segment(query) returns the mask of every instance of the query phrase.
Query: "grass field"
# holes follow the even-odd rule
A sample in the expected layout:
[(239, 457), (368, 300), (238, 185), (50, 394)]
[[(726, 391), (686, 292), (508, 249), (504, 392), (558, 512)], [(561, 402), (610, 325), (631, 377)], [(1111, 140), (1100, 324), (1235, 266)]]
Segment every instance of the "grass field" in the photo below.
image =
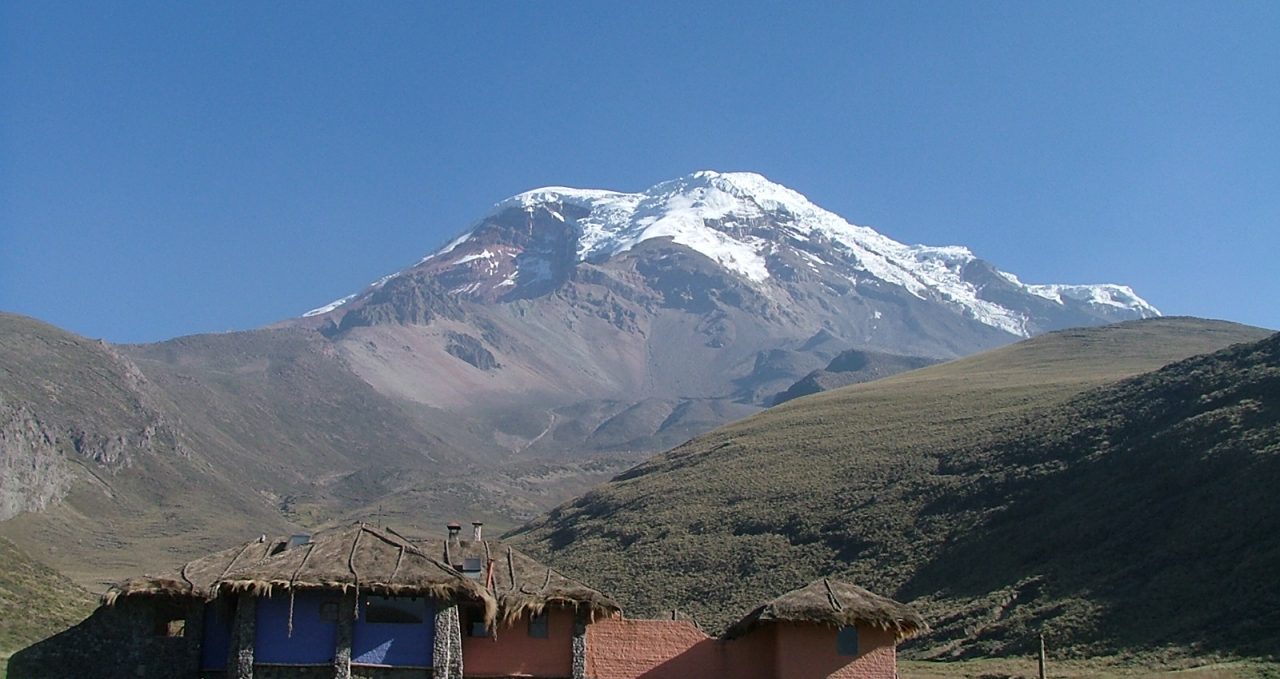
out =
[[(1057, 679), (1095, 678), (1100, 679), (1275, 679), (1280, 677), (1280, 663), (1244, 660), (1200, 659), (1190, 658), (1174, 663), (1164, 663), (1152, 660), (1112, 659), (1049, 661), (1045, 676)], [(1037, 661), (1027, 658), (996, 658), (948, 662), (899, 660), (899, 679), (1034, 679), (1038, 676)]]
[(7, 540), (0, 538), (0, 679), (5, 678), (8, 659), (13, 652), (79, 622), (88, 615), (94, 605), (93, 597), (59, 573), (33, 560)]

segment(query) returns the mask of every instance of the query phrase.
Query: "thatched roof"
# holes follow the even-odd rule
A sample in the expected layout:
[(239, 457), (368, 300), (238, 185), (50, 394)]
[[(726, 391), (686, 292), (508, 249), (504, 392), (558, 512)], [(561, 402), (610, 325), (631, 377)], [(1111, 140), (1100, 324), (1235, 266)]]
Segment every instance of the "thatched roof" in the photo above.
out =
[(755, 609), (726, 630), (723, 638), (730, 639), (742, 636), (760, 625), (773, 622), (812, 622), (840, 627), (861, 624), (894, 631), (899, 640), (927, 631), (928, 627), (922, 617), (908, 606), (851, 584), (824, 578), (799, 589), (788, 592)]
[(378, 530), (365, 524), (358, 525), (324, 534), (308, 544), (295, 547), (231, 571), (218, 581), (219, 590), (268, 594), (274, 589), (351, 589), (382, 594), (472, 600), (485, 603), (486, 620), (493, 620), (497, 602), (482, 586), (394, 533)]
[(477, 578), (497, 600), (500, 619), (509, 626), (526, 613), (538, 613), (551, 604), (581, 609), (592, 618), (616, 616), (622, 612), (617, 603), (597, 590), (558, 572), (524, 553), (497, 540), (463, 540), (431, 539), (415, 541), (424, 550), (439, 557), (457, 569), (465, 568), (467, 558), (478, 560), (481, 570)]
[(493, 622), (497, 611), (497, 599), (478, 582), (465, 576), (394, 533), (381, 531), (364, 523), (318, 535), (310, 543), (287, 548), (287, 541), (262, 539), (190, 562), (183, 567), (177, 577), (132, 579), (117, 586), (103, 599), (109, 606), (117, 597), (139, 594), (192, 596), (210, 599), (219, 591), (244, 592), (266, 595), (277, 589), (288, 591), (305, 589), (354, 590), (388, 595), (421, 596), (475, 601), (484, 604), (486, 621)]
[(166, 596), (187, 596), (208, 599), (214, 598), (216, 584), (234, 568), (259, 561), (280, 550), (287, 544), (287, 538), (270, 538), (265, 535), (243, 544), (195, 559), (182, 566), (178, 573), (165, 576), (154, 576), (146, 575), (129, 579), (110, 588), (103, 596), (103, 604), (112, 605), (118, 597), (138, 595)]

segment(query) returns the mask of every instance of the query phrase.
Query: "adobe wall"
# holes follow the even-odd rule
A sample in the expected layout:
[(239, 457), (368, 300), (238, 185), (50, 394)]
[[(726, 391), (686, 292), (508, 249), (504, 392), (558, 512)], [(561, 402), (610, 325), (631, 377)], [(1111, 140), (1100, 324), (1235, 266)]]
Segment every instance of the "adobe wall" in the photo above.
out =
[[(896, 672), (896, 639), (893, 633), (866, 626), (858, 626), (858, 657), (842, 656), (837, 651), (837, 630), (829, 626), (811, 623), (788, 623), (771, 625), (776, 636), (776, 672), (774, 676), (778, 679), (894, 679)], [(743, 640), (755, 636), (754, 632)]]
[(586, 674), (592, 679), (672, 679), (725, 676), (722, 654), (715, 639), (709, 637), (690, 622), (682, 620), (631, 620), (614, 618), (595, 622), (587, 626), (586, 651)]
[(462, 640), (463, 669), (466, 677), (504, 677), (513, 676), (561, 678), (573, 676), (573, 642), (575, 615), (571, 609), (557, 608), (548, 609), (548, 638), (533, 638), (528, 635), (528, 616), (523, 616), (509, 627), (498, 624), (496, 637), (470, 637), (463, 635)]
[(897, 670), (894, 634), (870, 628), (859, 628), (859, 656), (839, 656), (835, 628), (816, 624), (785, 624), (763, 625), (744, 637), (729, 641), (709, 637), (688, 621), (611, 619), (596, 622), (587, 628), (587, 676), (591, 679), (684, 679), (694, 677), (732, 677), (738, 679), (894, 679)]
[(754, 630), (746, 636), (728, 641), (718, 642), (723, 646), (725, 655), (725, 671), (723, 676), (747, 679), (773, 679), (778, 658), (783, 651), (777, 642), (776, 628), (772, 625), (765, 625)]

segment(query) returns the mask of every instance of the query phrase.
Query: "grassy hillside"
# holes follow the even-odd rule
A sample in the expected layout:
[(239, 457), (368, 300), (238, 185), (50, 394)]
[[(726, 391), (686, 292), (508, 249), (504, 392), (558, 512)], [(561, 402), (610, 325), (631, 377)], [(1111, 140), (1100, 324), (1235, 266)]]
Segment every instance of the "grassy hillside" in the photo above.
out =
[(95, 603), (90, 594), (57, 572), (34, 561), (12, 543), (0, 537), (0, 676), (4, 676), (4, 666), (9, 654), (35, 641), (44, 638), (80, 621), (90, 613)]
[(446, 520), (481, 518), (500, 528), (516, 524), (512, 517), (534, 517), (592, 481), (604, 479), (625, 466), (587, 461), (555, 465), (524, 459), (504, 467), (484, 466), (465, 455), (476, 438), (443, 414), (389, 399), (358, 378), (331, 344), (316, 332), (290, 328), (186, 337), (154, 344), (118, 347), (83, 338), (31, 318), (0, 313), (0, 534), (91, 589), (141, 571), (156, 571), (257, 535), (315, 528), (355, 518), (372, 518), (440, 530)]
[(133, 572), (143, 563), (153, 568), (179, 561), (184, 554), (242, 538), (247, 531), (288, 530), (287, 522), (234, 468), (216, 464), (193, 438), (166, 394), (114, 348), (25, 317), (0, 314), (0, 461), (7, 469), (0, 482), (7, 504), (0, 532), (34, 557), (90, 587)]
[[(760, 600), (828, 573), (919, 604), (938, 630), (911, 650), (922, 657), (1024, 652), (1031, 630), (1045, 629), (1058, 648), (1081, 654), (1120, 646), (1202, 643), (1248, 652), (1277, 643), (1269, 638), (1236, 635), (1255, 628), (1239, 616), (1241, 597), (1268, 595), (1259, 567), (1276, 563), (1270, 551), (1244, 548), (1257, 532), (1228, 529), (1240, 512), (1274, 521), (1255, 494), (1222, 494), (1242, 481), (1274, 474), (1273, 456), (1240, 457), (1252, 436), (1265, 441), (1275, 433), (1251, 419), (1255, 400), (1263, 423), (1275, 413), (1265, 365), (1259, 376), (1233, 365), (1267, 358), (1227, 355), (1214, 369), (1192, 366), (1114, 387), (1115, 382), (1191, 356), (1268, 336), (1260, 329), (1196, 319), (1160, 319), (1052, 334), (955, 362), (797, 400), (713, 432), (638, 467), (522, 529), (516, 541), (619, 598), (632, 616), (679, 607), (718, 629)], [(1206, 503), (1205, 522), (1166, 531), (1169, 506), (1149, 504), (1166, 493), (1165, 504)], [(1247, 374), (1262, 380), (1261, 392), (1221, 392)], [(1233, 453), (1201, 464), (1202, 450), (1211, 443)], [(1184, 439), (1189, 445), (1159, 459), (1165, 443)], [(1143, 581), (1142, 574), (1171, 564), (1186, 566)], [(1222, 397), (1195, 411), (1201, 394), (1219, 392)], [(1208, 575), (1245, 584), (1203, 586)], [(1232, 536), (1225, 542), (1203, 540), (1213, 530)], [(1225, 568), (1232, 557), (1247, 557), (1234, 574)], [(1186, 565), (1214, 551), (1203, 569)], [(1210, 479), (1212, 483), (1188, 487), (1186, 479)], [(1134, 564), (1134, 548), (1152, 553)], [(1162, 411), (1160, 393), (1174, 400)]]

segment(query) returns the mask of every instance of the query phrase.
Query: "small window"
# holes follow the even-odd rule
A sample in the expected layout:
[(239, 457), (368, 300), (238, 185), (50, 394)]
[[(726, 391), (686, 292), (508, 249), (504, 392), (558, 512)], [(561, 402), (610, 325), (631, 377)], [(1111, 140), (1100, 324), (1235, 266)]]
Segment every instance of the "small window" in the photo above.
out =
[(837, 636), (837, 650), (839, 655), (844, 656), (855, 657), (859, 655), (859, 641), (857, 628), (852, 626), (839, 628)]
[(332, 623), (338, 621), (339, 602), (330, 600), (321, 603), (319, 613), (320, 619), (324, 622), (328, 622)]
[(388, 597), (376, 597), (370, 596), (365, 599), (364, 620), (367, 623), (400, 624), (422, 624), (425, 605), (416, 597), (411, 599)]
[(491, 636), (490, 631), (484, 621), (484, 609), (474, 606), (459, 606), (461, 622), (463, 633), (470, 637), (476, 637), (481, 638)]
[(545, 639), (549, 637), (548, 614), (544, 611), (531, 617), (528, 624), (528, 635), (532, 638)]
[(185, 611), (182, 606), (174, 604), (160, 604), (155, 607), (153, 619), (153, 635), (161, 637), (183, 637), (185, 633)]

